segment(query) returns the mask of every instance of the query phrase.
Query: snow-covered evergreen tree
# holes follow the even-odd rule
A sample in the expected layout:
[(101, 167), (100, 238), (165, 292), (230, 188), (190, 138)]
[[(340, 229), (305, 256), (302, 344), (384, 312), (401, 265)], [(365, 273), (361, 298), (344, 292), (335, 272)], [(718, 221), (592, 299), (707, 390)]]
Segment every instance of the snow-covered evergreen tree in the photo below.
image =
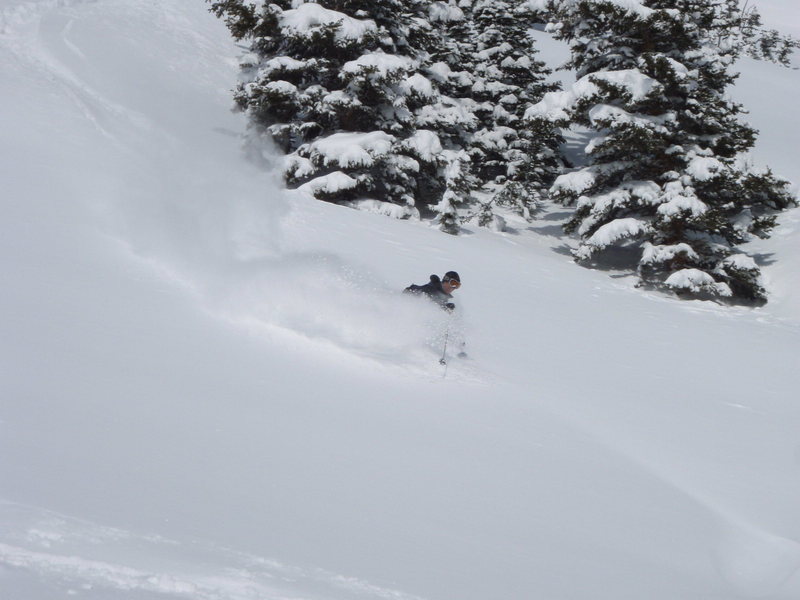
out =
[(457, 153), (451, 151), (446, 153), (448, 161), (444, 171), (445, 181), (445, 188), (440, 201), (434, 208), (438, 215), (439, 228), (443, 231), (450, 234), (457, 234), (460, 229), (460, 213), (471, 207), (476, 202), (472, 194), (476, 186), (470, 167), (470, 157), (466, 151), (462, 150)]
[(530, 117), (554, 119), (564, 125), (580, 124), (596, 133), (586, 148), (587, 164), (559, 177), (550, 191), (554, 197), (577, 208), (566, 230), (577, 232), (583, 241), (575, 254), (579, 260), (590, 261), (607, 248), (623, 246), (638, 248), (638, 271), (643, 284), (694, 294), (762, 301), (767, 297), (756, 262), (737, 247), (755, 236), (766, 236), (776, 221), (773, 213), (794, 203), (786, 182), (769, 173), (745, 168), (740, 156), (753, 146), (756, 132), (738, 117), (744, 110), (725, 94), (736, 77), (731, 64), (749, 47), (747, 13), (742, 12), (738, 0), (532, 0), (550, 16), (550, 30), (572, 45), (572, 65), (580, 78), (570, 91), (550, 93), (527, 113)]
[(414, 137), (418, 130), (415, 114), (439, 95), (434, 84), (419, 72), (432, 31), (424, 16), (424, 4), (418, 0), (322, 0), (313, 3), (281, 0), (272, 3), (226, 0), (211, 3), (213, 12), (224, 19), (235, 38), (250, 40), (251, 53), (242, 60), (242, 81), (234, 94), (238, 106), (247, 112), (257, 130), (266, 134), (286, 154), (285, 175), (289, 185), (307, 190), (319, 198), (335, 202), (384, 201), (404, 206), (397, 216), (418, 215), (418, 204), (437, 204), (439, 197), (431, 198), (418, 182), (421, 171), (434, 172), (442, 167), (443, 160), (430, 151), (432, 146), (419, 150)]
[(558, 149), (561, 139), (554, 125), (545, 119), (524, 119), (526, 109), (557, 86), (544, 82), (551, 71), (535, 58), (537, 51), (530, 33), (532, 14), (524, 2), (517, 0), (452, 0), (433, 3), (430, 8), (430, 19), (444, 34), (441, 41), (431, 49), (434, 61), (433, 70), (443, 92), (445, 106), (430, 107), (428, 124), (450, 142), (451, 147), (462, 147), (469, 153), (476, 180), (490, 200), (474, 207), (478, 223), (493, 222), (485, 216), (502, 204), (529, 218), (560, 168)]
[[(236, 39), (250, 41), (250, 51), (242, 60), (242, 80), (234, 95), (238, 106), (248, 113), (257, 136), (265, 133), (286, 156), (284, 172), (288, 185), (306, 190), (321, 199), (375, 209), (403, 217), (435, 214), (443, 229), (456, 232), (459, 222), (480, 210), (482, 222), (499, 223), (482, 214), (503, 204), (528, 218), (555, 174), (559, 137), (550, 121), (524, 118), (525, 109), (550, 89), (543, 81), (549, 72), (536, 57), (529, 31), (530, 20), (520, 1), (457, 0), (426, 2), (422, 0), (341, 0), (254, 2), (250, 0), (210, 0), (213, 12), (224, 20)], [(491, 199), (476, 208), (473, 192), (482, 187)], [(388, 210), (383, 201), (396, 206)]]
[(556, 85), (547, 83), (546, 78), (551, 72), (542, 61), (536, 60), (537, 51), (530, 33), (532, 15), (523, 2), (503, 0), (475, 0), (469, 9), (473, 25), (474, 81), (471, 91), (472, 98), (478, 102), (476, 112), (480, 122), (469, 147), (482, 183), (498, 183), (493, 201), (513, 208), (528, 219), (554, 179), (559, 167), (558, 148), (561, 139), (551, 121), (540, 119), (525, 119), (526, 108), (540, 100), (545, 93), (557, 89)]
[[(472, 174), (472, 163), (460, 156), (475, 128), (477, 121), (474, 115), (474, 102), (465, 94), (472, 82), (468, 72), (462, 68), (468, 58), (458, 40), (470, 25), (465, 14), (452, 0), (448, 2), (424, 2), (419, 5), (432, 32), (424, 38), (424, 46), (417, 73), (412, 79), (423, 92), (412, 106), (415, 132), (404, 145), (412, 156), (420, 161), (420, 169), (417, 175), (418, 194), (422, 204), (429, 209), (442, 230), (455, 234), (460, 230), (459, 224), (472, 201), (471, 194), (479, 182)], [(459, 178), (458, 191), (454, 197), (452, 175), (454, 169), (462, 174)]]

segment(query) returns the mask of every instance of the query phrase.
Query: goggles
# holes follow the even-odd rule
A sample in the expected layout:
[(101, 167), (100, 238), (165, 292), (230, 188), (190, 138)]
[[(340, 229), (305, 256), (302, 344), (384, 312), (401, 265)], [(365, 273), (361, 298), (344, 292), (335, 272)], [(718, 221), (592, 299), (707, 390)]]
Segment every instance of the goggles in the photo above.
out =
[(457, 289), (461, 287), (461, 285), (460, 281), (453, 279), (446, 279), (443, 283), (448, 283), (452, 288)]

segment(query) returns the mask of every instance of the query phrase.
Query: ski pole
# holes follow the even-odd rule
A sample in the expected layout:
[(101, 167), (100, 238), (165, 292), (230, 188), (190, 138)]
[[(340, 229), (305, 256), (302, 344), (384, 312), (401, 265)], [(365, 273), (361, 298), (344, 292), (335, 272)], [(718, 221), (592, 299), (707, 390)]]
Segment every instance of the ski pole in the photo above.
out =
[(439, 361), (440, 364), (446, 366), (447, 364), (446, 358), (446, 354), (449, 337), (449, 331), (450, 323), (448, 319), (445, 335), (444, 344), (442, 355)]

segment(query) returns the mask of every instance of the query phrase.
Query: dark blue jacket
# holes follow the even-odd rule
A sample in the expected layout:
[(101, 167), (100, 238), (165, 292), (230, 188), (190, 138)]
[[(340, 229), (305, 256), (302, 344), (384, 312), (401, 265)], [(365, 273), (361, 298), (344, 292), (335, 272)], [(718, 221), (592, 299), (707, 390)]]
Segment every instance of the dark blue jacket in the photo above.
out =
[(404, 290), (405, 293), (410, 293), (419, 295), (423, 294), (438, 304), (443, 310), (451, 311), (456, 307), (451, 301), (453, 296), (445, 292), (442, 287), (440, 277), (434, 274), (430, 276), (430, 281), (424, 285), (411, 285)]

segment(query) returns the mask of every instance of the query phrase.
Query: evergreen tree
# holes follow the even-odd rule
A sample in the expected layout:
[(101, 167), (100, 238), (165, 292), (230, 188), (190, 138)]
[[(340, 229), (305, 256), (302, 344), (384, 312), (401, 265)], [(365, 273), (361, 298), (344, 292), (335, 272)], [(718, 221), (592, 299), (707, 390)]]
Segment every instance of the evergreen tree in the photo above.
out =
[(460, 230), (459, 225), (473, 200), (472, 194), (479, 182), (472, 174), (472, 165), (468, 156), (461, 155), (477, 125), (474, 109), (475, 104), (467, 94), (473, 81), (468, 70), (469, 56), (462, 42), (470, 27), (468, 17), (454, 0), (425, 3), (426, 18), (435, 33), (427, 38), (424, 60), (420, 63), (420, 77), (433, 86), (434, 91), (415, 107), (414, 118), (418, 132), (414, 137), (422, 149), (435, 148), (436, 161), (424, 161), (418, 177), (421, 195), (429, 205), (442, 230), (454, 234)]
[(211, 10), (225, 21), (235, 38), (249, 40), (251, 52), (242, 62), (242, 80), (235, 93), (236, 104), (247, 113), (257, 133), (265, 133), (286, 156), (285, 175), (289, 185), (306, 189), (321, 199), (337, 202), (377, 199), (405, 206), (402, 216), (418, 215), (418, 204), (435, 204), (439, 198), (430, 198), (418, 183), (421, 172), (435, 172), (443, 162), (427, 148), (418, 149), (416, 114), (439, 95), (433, 83), (419, 72), (432, 34), (421, 0), (323, 0), (313, 3), (300, 3), (287, 0), (256, 4), (242, 0), (211, 1)]
[(464, 148), (469, 154), (477, 184), (490, 200), (472, 208), (478, 223), (491, 223), (494, 228), (499, 221), (486, 217), (499, 206), (505, 206), (529, 219), (560, 168), (558, 147), (562, 140), (552, 123), (544, 119), (525, 119), (525, 110), (558, 86), (544, 82), (551, 71), (535, 58), (537, 51), (529, 31), (533, 21), (531, 11), (520, 0), (451, 0), (450, 4), (438, 1), (431, 6), (431, 21), (445, 32), (440, 44), (432, 49), (435, 71), (444, 76), (441, 87), (451, 110), (437, 107), (430, 112), (438, 118), (429, 124), (454, 146)]
[[(421, 0), (341, 0), (254, 2), (246, 0), (209, 0), (214, 13), (224, 20), (236, 39), (250, 41), (250, 53), (242, 59), (242, 80), (235, 93), (236, 104), (247, 113), (257, 136), (265, 134), (285, 156), (284, 172), (287, 183), (329, 201), (372, 207), (381, 201), (400, 205), (403, 209), (381, 210), (402, 217), (436, 215), (441, 227), (454, 234), (460, 222), (479, 211), (479, 223), (499, 224), (486, 213), (504, 205), (529, 218), (557, 169), (557, 147), (560, 140), (552, 124), (543, 119), (524, 119), (525, 109), (550, 89), (543, 81), (549, 71), (536, 59), (523, 2), (476, 0), (425, 2)], [(477, 207), (474, 193), (480, 188), (491, 198)]]
[(774, 213), (794, 203), (787, 184), (770, 173), (744, 169), (740, 156), (754, 145), (756, 132), (738, 118), (744, 109), (729, 99), (725, 92), (737, 76), (731, 70), (732, 63), (752, 44), (752, 14), (741, 12), (738, 0), (645, 0), (623, 6), (611, 0), (551, 0), (546, 4), (552, 32), (572, 45), (571, 65), (580, 78), (570, 91), (549, 94), (529, 111), (529, 116), (554, 119), (564, 125), (579, 124), (596, 133), (586, 149), (588, 164), (558, 178), (550, 191), (556, 199), (577, 207), (565, 229), (579, 234), (582, 242), (575, 255), (580, 261), (596, 260), (607, 247), (637, 248), (640, 283), (701, 296), (731, 296), (750, 301), (766, 300), (758, 265), (737, 247), (755, 236), (766, 236), (775, 223)]
[(476, 186), (470, 167), (470, 158), (466, 151), (462, 150), (458, 153), (449, 152), (449, 159), (444, 171), (445, 181), (445, 188), (440, 201), (434, 208), (438, 214), (439, 228), (444, 232), (455, 235), (459, 232), (459, 209), (463, 210), (472, 206), (475, 200), (472, 194)]
[(551, 70), (534, 58), (538, 52), (529, 31), (534, 18), (524, 2), (501, 0), (474, 0), (470, 11), (474, 32), (473, 45), (475, 81), (471, 90), (472, 97), (478, 104), (476, 111), (480, 124), (470, 143), (470, 152), (481, 180), (485, 184), (498, 183), (492, 202), (509, 207), (529, 219), (559, 170), (558, 147), (562, 140), (552, 123), (543, 119), (525, 119), (527, 107), (539, 101), (545, 93), (556, 90), (558, 85), (545, 83)]

